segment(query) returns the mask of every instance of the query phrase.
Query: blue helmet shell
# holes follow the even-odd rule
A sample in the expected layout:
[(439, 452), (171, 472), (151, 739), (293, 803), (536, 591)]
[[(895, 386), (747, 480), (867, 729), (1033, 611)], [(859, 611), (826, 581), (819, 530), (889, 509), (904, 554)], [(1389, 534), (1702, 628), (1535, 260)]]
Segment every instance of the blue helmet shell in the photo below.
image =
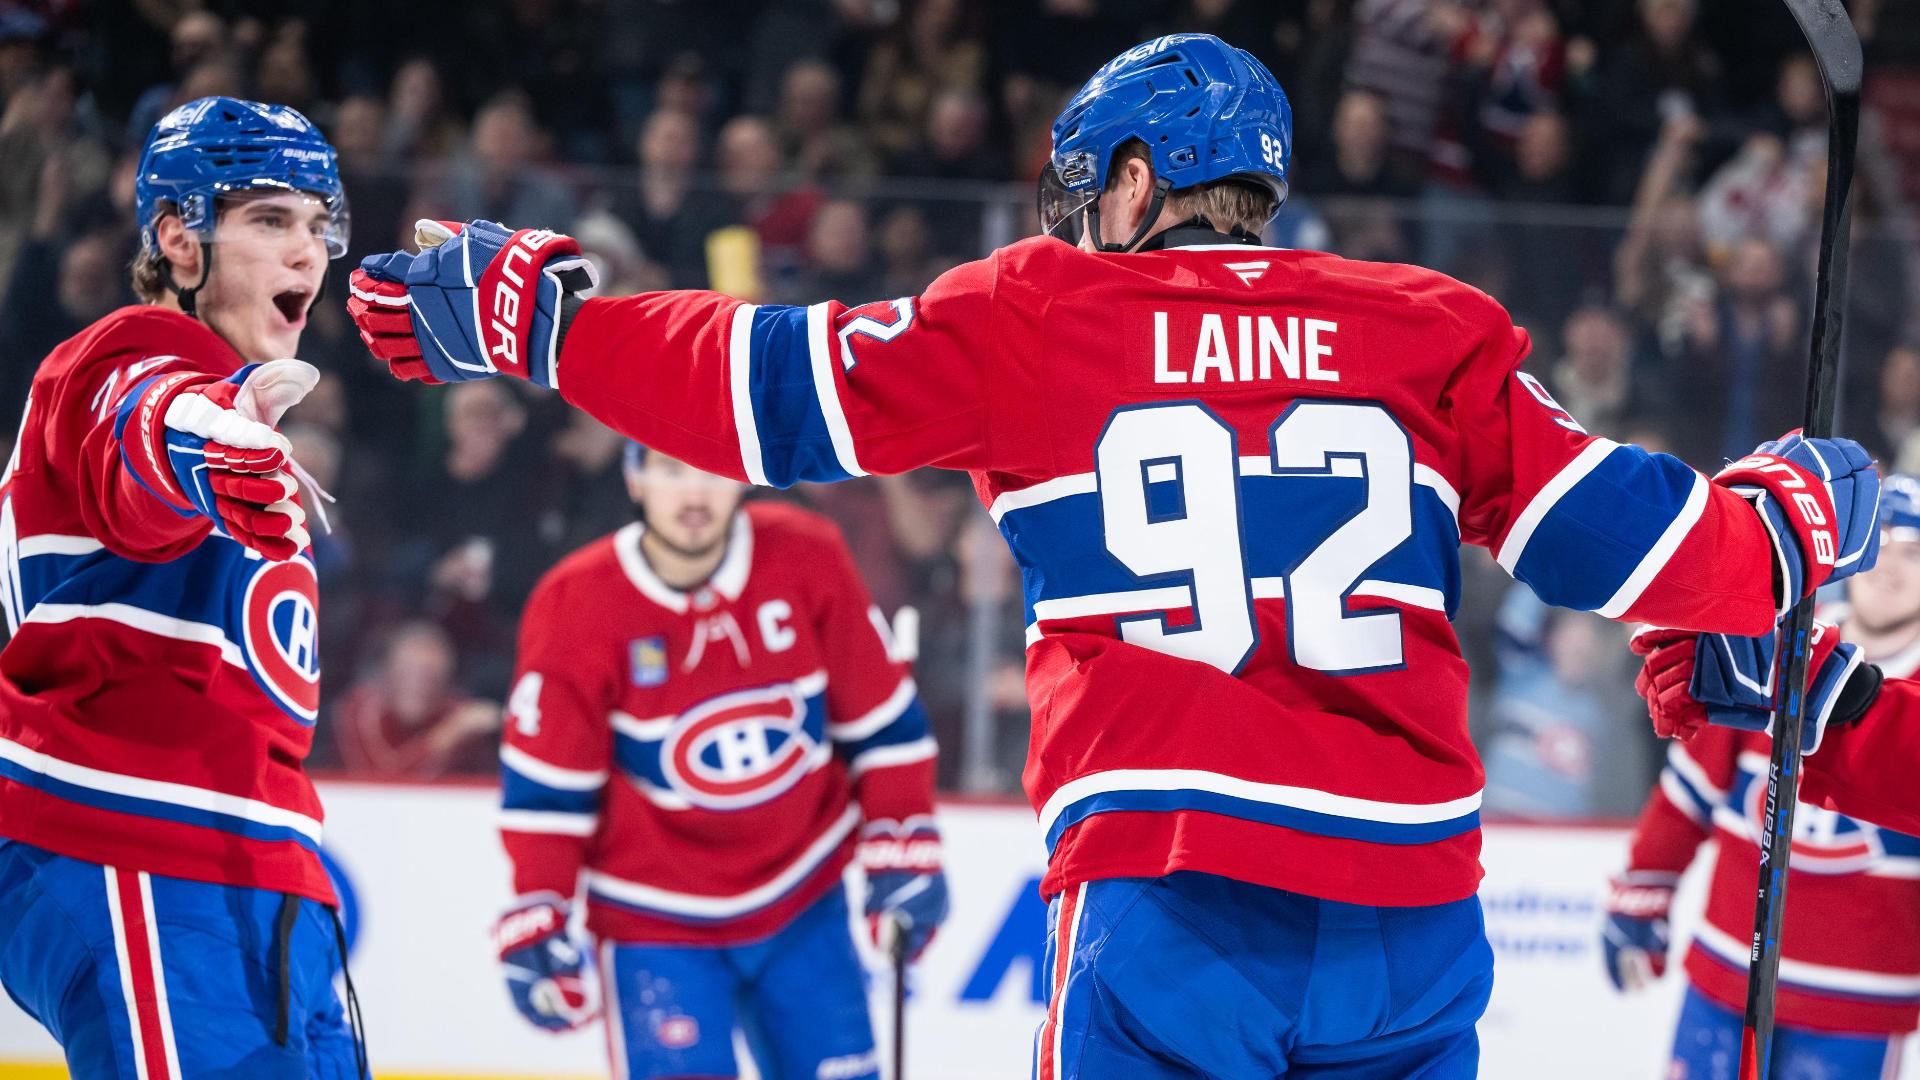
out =
[(333, 217), (325, 238), (330, 259), (346, 253), (350, 222), (336, 152), (316, 126), (294, 108), (226, 97), (207, 97), (182, 105), (165, 115), (154, 127), (143, 151), (136, 180), (136, 206), (144, 250), (158, 254), (157, 223), (163, 202), (172, 204), (188, 228), (210, 241), (216, 218), (216, 198), (228, 192), (275, 189), (311, 194), (324, 202)]
[(1880, 524), (1890, 541), (1920, 541), (1920, 479), (1909, 475), (1894, 474), (1886, 476), (1881, 487)]
[(1091, 198), (1104, 189), (1114, 153), (1128, 140), (1139, 139), (1150, 153), (1154, 173), (1176, 191), (1231, 176), (1266, 184), (1280, 201), (1286, 198), (1293, 137), (1292, 110), (1278, 81), (1258, 59), (1210, 34), (1174, 34), (1151, 40), (1126, 51), (1102, 67), (1070, 100), (1053, 124), (1051, 164), (1066, 191)]

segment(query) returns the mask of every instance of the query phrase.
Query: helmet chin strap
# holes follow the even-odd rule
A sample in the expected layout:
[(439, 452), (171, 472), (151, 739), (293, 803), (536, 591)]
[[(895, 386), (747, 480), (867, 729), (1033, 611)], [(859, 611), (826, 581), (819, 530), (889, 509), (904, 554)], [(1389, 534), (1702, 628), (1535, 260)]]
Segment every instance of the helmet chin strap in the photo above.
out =
[(1097, 251), (1105, 253), (1125, 253), (1135, 251), (1146, 239), (1158, 220), (1166, 200), (1172, 189), (1170, 181), (1163, 178), (1156, 178), (1150, 203), (1138, 227), (1126, 243), (1106, 243), (1101, 240), (1099, 211), (1097, 198), (1089, 203), (1085, 210), (1089, 235), (1093, 237)]
[(163, 260), (163, 283), (173, 293), (183, 313), (192, 318), (199, 318), (197, 311), (197, 294), (205, 285), (210, 277), (212, 257), (212, 243), (203, 240), (200, 244), (202, 255), (202, 265), (199, 280), (192, 286), (183, 288), (174, 281), (171, 263)]

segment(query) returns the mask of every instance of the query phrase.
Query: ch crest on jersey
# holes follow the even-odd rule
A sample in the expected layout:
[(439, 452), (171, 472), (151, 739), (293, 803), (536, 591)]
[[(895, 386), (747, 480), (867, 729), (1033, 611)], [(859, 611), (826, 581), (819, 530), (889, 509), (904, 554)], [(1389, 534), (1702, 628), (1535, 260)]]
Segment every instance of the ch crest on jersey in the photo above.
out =
[(243, 648), (249, 668), (258, 682), (282, 709), (309, 727), (315, 722), (319, 701), (319, 672), (317, 584), (311, 564), (303, 557), (283, 562), (260, 562), (245, 590), (240, 615)]
[(671, 789), (697, 807), (718, 810), (742, 809), (766, 802), (788, 790), (814, 767), (819, 743), (806, 728), (807, 708), (793, 686), (785, 684), (725, 694), (679, 716), (660, 747), (662, 770)]
[(664, 635), (629, 640), (629, 660), (630, 678), (633, 685), (639, 688), (650, 688), (662, 685), (668, 678), (668, 655)]
[[(1801, 803), (1795, 810), (1790, 866), (1793, 871), (1825, 875), (1853, 874), (1868, 871), (1886, 855), (1885, 845), (1879, 828), (1830, 810)], [(1743, 816), (1752, 837), (1759, 838), (1765, 830), (1761, 800), (1766, 786), (1755, 777), (1746, 786), (1743, 802)]]

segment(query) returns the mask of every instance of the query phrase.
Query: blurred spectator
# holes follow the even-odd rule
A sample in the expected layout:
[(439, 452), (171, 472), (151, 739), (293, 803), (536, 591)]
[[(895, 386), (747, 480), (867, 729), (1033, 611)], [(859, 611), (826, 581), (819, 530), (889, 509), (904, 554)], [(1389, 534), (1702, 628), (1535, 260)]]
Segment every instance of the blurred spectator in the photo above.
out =
[(307, 46), (305, 25), (296, 21), (290, 21), (280, 27), (271, 41), (260, 52), (255, 66), (251, 92), (261, 100), (287, 105), (306, 113), (312, 113), (315, 88)]
[(1787, 251), (1798, 247), (1802, 237), (1816, 220), (1817, 207), (1808, 196), (1824, 171), (1825, 159), (1823, 146), (1802, 144), (1801, 153), (1790, 152), (1788, 145), (1769, 133), (1750, 137), (1738, 155), (1716, 172), (1700, 194), (1701, 234), (1710, 256), (1723, 257), (1747, 237), (1760, 237)]
[[(999, 181), (1008, 178), (1007, 161), (988, 145), (989, 117), (986, 101), (975, 92), (946, 89), (938, 94), (928, 112), (924, 145), (897, 158), (891, 171), (902, 177), (942, 179), (952, 181)], [(977, 201), (957, 201), (936, 209), (931, 218), (936, 250), (962, 258), (973, 258), (983, 254), (980, 229), (981, 211)]]
[(894, 207), (885, 214), (880, 227), (878, 245), (883, 265), (879, 295), (890, 297), (917, 295), (950, 264), (933, 252), (931, 232), (926, 215), (918, 205), (904, 204)]
[(1911, 464), (1920, 453), (1920, 441), (1914, 437), (1920, 430), (1920, 348), (1901, 346), (1889, 353), (1880, 371), (1877, 414), (1875, 418), (1875, 439), (1864, 439), (1882, 462), (1898, 462), (1898, 471), (1913, 472)]
[(397, 162), (440, 159), (452, 156), (460, 143), (462, 132), (460, 123), (449, 115), (441, 76), (432, 61), (417, 56), (405, 62), (396, 71), (389, 90), (387, 128), (383, 141), (386, 159)]
[[(0, 303), (0, 338), (10, 359), (0, 367), (0, 414), (11, 427), (38, 362), (58, 344), (117, 307), (133, 301), (124, 269), (130, 257), (129, 237), (96, 233), (71, 240), (41, 235), (38, 228), (19, 250), (12, 272), (12, 281)], [(53, 295), (47, 295), (50, 281)]]
[(357, 776), (386, 779), (428, 780), (449, 775), (485, 775), (496, 769), (501, 712), (498, 703), (467, 697), (454, 682), (456, 660), (453, 644), (443, 631), (429, 623), (415, 621), (396, 628), (382, 653), (382, 662), (374, 674), (354, 687), (334, 710), (333, 729), (343, 766)]
[(1452, 49), (1456, 61), (1449, 81), (1456, 87), (1442, 131), (1430, 156), (1459, 182), (1494, 188), (1517, 171), (1516, 154), (1532, 120), (1558, 109), (1559, 92), (1565, 77), (1565, 49), (1556, 19), (1544, 0), (1495, 0), (1475, 17), (1461, 11)]
[(49, 241), (63, 234), (65, 208), (103, 187), (112, 163), (97, 134), (84, 126), (76, 106), (79, 89), (74, 69), (59, 65), (42, 68), (9, 96), (0, 115), (0, 267), (11, 268), (36, 211), (42, 216), (61, 215), (58, 220), (38, 222)]
[(1642, 391), (1634, 373), (1631, 329), (1623, 318), (1607, 307), (1589, 306), (1572, 313), (1561, 332), (1562, 356), (1547, 369), (1554, 398), (1590, 431), (1620, 437), (1629, 424), (1644, 423), (1656, 417), (1663, 403)]
[(595, 296), (617, 297), (670, 288), (665, 269), (647, 259), (632, 231), (617, 217), (602, 210), (583, 215), (569, 230), (599, 274)]
[(878, 171), (879, 159), (871, 141), (842, 120), (840, 113), (841, 87), (839, 75), (831, 65), (819, 60), (802, 60), (787, 70), (782, 86), (778, 116), (779, 132), (789, 170), (810, 180), (826, 177), (869, 177)]
[(559, 521), (558, 538), (553, 545), (559, 550), (571, 552), (633, 520), (633, 506), (627, 495), (622, 466), (623, 452), (628, 440), (582, 411), (568, 409), (561, 429), (553, 436), (549, 450), (561, 469), (562, 497), (555, 509)]
[(1688, 460), (1705, 463), (1738, 458), (1758, 443), (1799, 425), (1800, 395), (1775, 392), (1775, 388), (1803, 385), (1805, 357), (1801, 304), (1786, 291), (1786, 269), (1780, 251), (1766, 239), (1750, 238), (1739, 243), (1717, 276), (1718, 298), (1695, 296), (1685, 302), (1686, 323), (1684, 346), (1670, 372), (1675, 398), (1691, 410), (1685, 430), (1675, 432)]
[(731, 221), (751, 227), (759, 238), (763, 256), (777, 274), (799, 262), (812, 216), (823, 196), (811, 187), (794, 188), (783, 173), (779, 140), (770, 122), (758, 116), (739, 116), (722, 127), (717, 140), (717, 164), (721, 187), (733, 207)]
[(452, 173), (444, 198), (458, 208), (462, 219), (482, 218), (523, 227), (566, 228), (576, 214), (573, 198), (561, 181), (536, 160), (540, 137), (528, 99), (520, 91), (502, 91), (475, 114), (466, 162)]
[(227, 48), (227, 26), (221, 17), (209, 11), (188, 11), (175, 22), (169, 35), (169, 55), (174, 81), (151, 86), (141, 93), (130, 114), (126, 130), (126, 142), (131, 145), (142, 144), (155, 123), (168, 111), (191, 98), (182, 95), (182, 88), (189, 74), (202, 65), (212, 61), (224, 61)]
[(806, 304), (834, 298), (852, 306), (886, 298), (882, 278), (872, 256), (866, 210), (860, 202), (837, 198), (823, 203), (814, 214), (809, 232), (804, 269), (783, 289), (790, 302)]
[(1406, 168), (1404, 158), (1395, 158), (1390, 152), (1390, 127), (1385, 103), (1378, 94), (1356, 89), (1343, 94), (1336, 108), (1332, 126), (1333, 147), (1331, 153), (1299, 162), (1300, 189), (1322, 196), (1357, 196), (1405, 198), (1418, 192), (1419, 176)]
[(1373, 92), (1385, 103), (1392, 149), (1415, 171), (1425, 172), (1445, 88), (1454, 38), (1465, 28), (1466, 16), (1454, 0), (1359, 0), (1354, 10), (1356, 37), (1346, 68), (1347, 82), (1353, 87)]
[(858, 111), (864, 133), (881, 153), (896, 157), (913, 149), (924, 127), (926, 114), (935, 96), (944, 89), (983, 90), (988, 56), (979, 35), (980, 14), (978, 0), (923, 0), (908, 6), (908, 11), (869, 52), (859, 88)]
[(1628, 202), (1662, 127), (1677, 118), (1708, 116), (1722, 105), (1722, 62), (1695, 35), (1696, 0), (1637, 0), (1638, 24), (1635, 38), (1612, 47), (1599, 63), (1591, 86), (1587, 118), (1592, 138), (1587, 159), (1597, 178), (1596, 192), (1605, 202)]
[(638, 165), (633, 184), (621, 187), (613, 198), (613, 210), (632, 231), (642, 251), (664, 268), (674, 288), (699, 288), (707, 286), (705, 243), (710, 233), (733, 222), (726, 196), (708, 186), (697, 174), (701, 153), (701, 134), (693, 114), (662, 106), (647, 119), (638, 143)]

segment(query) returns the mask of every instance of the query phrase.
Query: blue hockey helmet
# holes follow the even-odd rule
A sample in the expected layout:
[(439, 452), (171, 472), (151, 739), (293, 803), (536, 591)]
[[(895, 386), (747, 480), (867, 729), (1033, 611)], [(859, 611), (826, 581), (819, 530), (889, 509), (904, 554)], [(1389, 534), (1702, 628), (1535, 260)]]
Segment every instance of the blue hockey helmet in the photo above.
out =
[(1888, 541), (1920, 541), (1920, 479), (1909, 475), (1894, 474), (1886, 476), (1881, 487), (1880, 524)]
[(646, 445), (636, 440), (629, 440), (624, 447), (623, 456), (623, 468), (630, 471), (644, 470), (649, 449)]
[(136, 180), (136, 207), (144, 251), (159, 254), (157, 225), (163, 201), (172, 205), (188, 229), (211, 242), (219, 196), (232, 192), (274, 189), (310, 194), (323, 202), (332, 216), (324, 237), (330, 259), (345, 254), (349, 236), (349, 216), (335, 149), (304, 115), (290, 107), (225, 97), (207, 97), (177, 107), (156, 123), (143, 151)]
[(1131, 243), (1105, 248), (1126, 251), (1141, 243), (1167, 193), (1231, 177), (1270, 187), (1278, 203), (1286, 198), (1293, 136), (1292, 110), (1278, 81), (1258, 59), (1210, 34), (1173, 34), (1140, 44), (1107, 63), (1073, 96), (1052, 125), (1052, 153), (1041, 180), (1040, 213), (1042, 226), (1050, 235), (1091, 207), (1104, 189), (1116, 150), (1137, 139), (1149, 154), (1157, 185), (1154, 206)]

